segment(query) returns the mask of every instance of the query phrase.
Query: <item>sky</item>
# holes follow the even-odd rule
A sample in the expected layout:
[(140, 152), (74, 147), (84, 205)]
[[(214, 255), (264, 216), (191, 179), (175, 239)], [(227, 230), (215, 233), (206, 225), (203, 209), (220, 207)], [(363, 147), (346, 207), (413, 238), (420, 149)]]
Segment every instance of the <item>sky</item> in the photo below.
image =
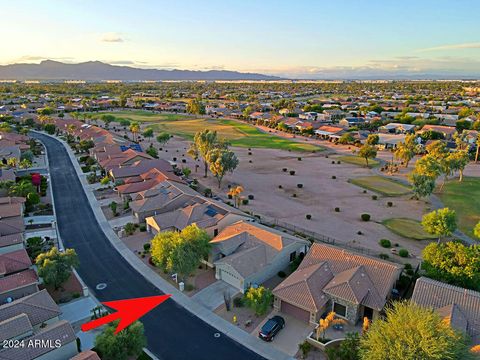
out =
[(298, 78), (326, 78), (399, 75), (434, 74), (449, 76), (480, 76), (480, 30), (478, 19), (480, 12), (480, 1), (474, 0), (217, 0), (134, 0), (47, 0), (37, 1), (15, 0), (0, 0), (2, 45), (0, 64), (23, 63), (37, 63), (44, 59), (49, 59), (72, 63), (97, 60), (112, 64), (148, 68), (205, 70), (221, 69), (263, 73)]

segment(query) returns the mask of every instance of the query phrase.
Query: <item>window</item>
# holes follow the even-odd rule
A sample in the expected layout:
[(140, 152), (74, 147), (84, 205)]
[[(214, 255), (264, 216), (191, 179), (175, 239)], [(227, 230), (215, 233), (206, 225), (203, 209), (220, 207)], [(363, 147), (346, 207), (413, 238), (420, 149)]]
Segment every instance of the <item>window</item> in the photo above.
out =
[(214, 231), (214, 236), (217, 236), (219, 231), (218, 232), (218, 228), (215, 228)]
[(335, 302), (333, 307), (333, 311), (338, 315), (344, 317), (346, 317), (346, 310), (347, 310), (346, 306), (343, 305)]
[(296, 253), (295, 251), (291, 253), (290, 254), (290, 262), (293, 262), (296, 258)]

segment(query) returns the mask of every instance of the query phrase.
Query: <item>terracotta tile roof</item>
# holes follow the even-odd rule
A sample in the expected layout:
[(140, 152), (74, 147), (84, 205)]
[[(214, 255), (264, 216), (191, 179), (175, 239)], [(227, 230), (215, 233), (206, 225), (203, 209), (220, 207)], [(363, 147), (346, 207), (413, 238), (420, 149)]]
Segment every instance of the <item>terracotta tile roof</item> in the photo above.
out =
[(88, 351), (84, 351), (69, 359), (72, 360), (101, 360), (97, 353), (91, 350), (86, 350)]
[(33, 328), (26, 314), (20, 314), (16, 316), (0, 322), (0, 341), (2, 341), (14, 338), (24, 334), (31, 335)]
[(23, 222), (23, 217), (19, 216), (15, 217), (5, 218), (0, 218), (0, 236), (2, 236), (20, 233), (24, 231), (25, 229), (24, 220)]
[(9, 303), (0, 306), (0, 321), (3, 321), (21, 314), (25, 314), (27, 315), (32, 326), (35, 326), (54, 318), (58, 317), (61, 313), (59, 306), (54, 301), (48, 293), (47, 290), (43, 290), (21, 298)]
[(292, 274), (273, 290), (273, 294), (283, 300), (288, 300), (288, 302), (309, 311), (314, 312), (320, 311), (324, 305), (328, 302), (329, 298), (322, 291), (323, 287), (333, 278), (333, 274), (326, 262), (322, 262), (299, 269)]
[(344, 131), (344, 129), (340, 127), (338, 127), (323, 125), (325, 126), (322, 126), (317, 129), (318, 131), (322, 131), (326, 132), (335, 133), (339, 132)]
[[(396, 264), (360, 255), (327, 244), (314, 243), (297, 270), (287, 279), (274, 289), (273, 294), (285, 301), (299, 305), (303, 301), (304, 306), (307, 310), (305, 299), (312, 297), (319, 303), (324, 303), (323, 296), (331, 294), (352, 303), (365, 305), (377, 309), (381, 309), (389, 296), (391, 290), (399, 276), (403, 267)], [(312, 265), (327, 264), (329, 271), (317, 272), (307, 272), (311, 282), (321, 284), (320, 289), (304, 285), (300, 286), (294, 291), (281, 291), (287, 286), (282, 284), (296, 284), (306, 280), (305, 269), (313, 270)], [(314, 310), (310, 302), (310, 310)]]
[[(39, 340), (45, 342), (50, 342), (55, 343), (56, 339), (61, 341), (61, 346), (64, 346), (72, 342), (76, 341), (76, 336), (72, 327), (67, 321), (60, 321), (47, 327), (33, 336), (23, 339), (26, 341), (31, 341)], [(56, 349), (48, 346), (43, 347), (38, 345), (37, 347), (11, 348), (0, 351), (0, 360), (31, 360), (36, 359)]]
[(18, 233), (6, 235), (1, 235), (0, 238), (0, 248), (14, 245), (18, 244), (23, 243), (23, 233), (20, 232)]
[(20, 203), (15, 203), (11, 204), (0, 204), (0, 219), (8, 218), (11, 217), (22, 216), (23, 214), (22, 208), (22, 204)]
[(29, 269), (24, 271), (11, 275), (1, 278), (0, 279), (0, 294), (5, 293), (12, 290), (23, 287), (33, 284), (38, 283), (38, 277), (36, 273), (33, 269)]
[(456, 128), (454, 127), (438, 125), (432, 125), (426, 124), (428, 125), (424, 125), (420, 132), (425, 132), (430, 130), (451, 135), (457, 132)]
[(13, 273), (23, 270), (25, 270), (32, 266), (31, 261), (25, 249), (19, 250), (0, 255), (0, 276), (4, 276)]
[(130, 166), (115, 168), (110, 171), (112, 176), (115, 178), (122, 178), (134, 176), (137, 176), (151, 169), (157, 169), (162, 172), (167, 174), (172, 175), (176, 178), (179, 178), (173, 174), (173, 169), (169, 162), (165, 160), (161, 159), (156, 159), (148, 160), (146, 159), (138, 161)]
[(450, 323), (454, 326), (458, 326), (462, 328), (464, 323), (464, 319), (468, 320), (466, 328), (468, 334), (476, 341), (480, 341), (480, 292), (478, 292), (451, 285), (424, 277), (420, 277), (416, 282), (411, 300), (420, 305), (439, 310), (440, 314), (450, 316)]
[(0, 204), (12, 204), (21, 203), (25, 203), (26, 199), (22, 197), (0, 197)]

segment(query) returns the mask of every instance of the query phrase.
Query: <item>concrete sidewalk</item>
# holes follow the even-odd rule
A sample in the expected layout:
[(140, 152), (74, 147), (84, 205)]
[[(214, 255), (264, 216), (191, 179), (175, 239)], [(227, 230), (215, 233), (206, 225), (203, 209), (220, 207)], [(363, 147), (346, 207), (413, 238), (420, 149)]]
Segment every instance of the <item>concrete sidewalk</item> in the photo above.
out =
[(172, 299), (178, 304), (221, 332), (251, 350), (268, 359), (278, 360), (287, 359), (292, 359), (292, 357), (257, 338), (241, 330), (198, 303), (197, 303), (160, 277), (137, 257), (119, 238), (113, 231), (103, 213), (94, 194), (90, 191), (86, 176), (82, 171), (71, 149), (66, 142), (53, 136), (42, 132), (41, 134), (52, 138), (62, 143), (68, 154), (83, 188), (90, 205), (99, 225), (111, 243), (124, 259), (146, 279), (164, 293), (172, 295)]

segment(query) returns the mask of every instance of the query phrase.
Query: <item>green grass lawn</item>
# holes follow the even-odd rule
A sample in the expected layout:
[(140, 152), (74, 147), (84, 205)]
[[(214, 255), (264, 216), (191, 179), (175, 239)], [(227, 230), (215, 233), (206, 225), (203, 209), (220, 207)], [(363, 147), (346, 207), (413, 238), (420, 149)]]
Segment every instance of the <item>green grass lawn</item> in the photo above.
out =
[(391, 231), (396, 234), (404, 237), (413, 239), (418, 240), (436, 239), (436, 237), (425, 232), (422, 227), (421, 223), (415, 220), (406, 218), (391, 218), (383, 221), (383, 225), (387, 227)]
[(98, 114), (112, 114), (118, 119), (125, 119), (149, 124), (157, 132), (163, 131), (192, 140), (196, 132), (206, 129), (216, 130), (221, 138), (227, 139), (233, 146), (259, 148), (279, 149), (304, 152), (319, 151), (323, 149), (322, 147), (310, 144), (302, 143), (293, 141), (260, 131), (255, 127), (251, 125), (233, 120), (205, 118), (199, 118), (190, 115), (170, 114), (156, 114), (144, 111), (118, 111)]
[(456, 181), (458, 180), (451, 181), (446, 184), (442, 192), (435, 193), (438, 195), (445, 206), (456, 211), (459, 229), (467, 235), (474, 238), (473, 231), (474, 226), (480, 221), (480, 178), (467, 177), (461, 182)]
[(381, 176), (374, 175), (372, 176), (368, 176), (355, 178), (349, 180), (350, 183), (378, 193), (385, 196), (399, 196), (407, 194), (411, 191), (409, 187), (398, 182)]
[[(365, 159), (357, 156), (353, 156), (345, 155), (347, 156), (342, 156), (335, 158), (340, 161), (352, 164), (366, 167), (366, 163)], [(369, 159), (368, 163), (370, 168), (379, 166), (379, 161), (373, 159)]]

